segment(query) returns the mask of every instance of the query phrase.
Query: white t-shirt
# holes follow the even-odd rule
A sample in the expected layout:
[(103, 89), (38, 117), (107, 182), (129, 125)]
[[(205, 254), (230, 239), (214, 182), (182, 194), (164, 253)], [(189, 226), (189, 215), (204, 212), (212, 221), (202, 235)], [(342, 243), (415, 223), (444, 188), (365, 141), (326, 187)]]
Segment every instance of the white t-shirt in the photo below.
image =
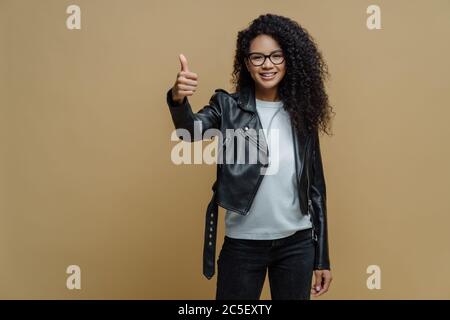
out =
[[(269, 149), (270, 162), (266, 173), (273, 172), (264, 176), (247, 215), (243, 215), (226, 209), (225, 220), (225, 234), (230, 238), (262, 240), (266, 239), (277, 239), (289, 236), (300, 230), (312, 228), (310, 217), (302, 215), (300, 210), (297, 186), (294, 151), (290, 117), (288, 113), (284, 110), (282, 101), (266, 101), (255, 99), (257, 111), (259, 115)], [(273, 132), (278, 131), (278, 139), (276, 139), (277, 134)]]

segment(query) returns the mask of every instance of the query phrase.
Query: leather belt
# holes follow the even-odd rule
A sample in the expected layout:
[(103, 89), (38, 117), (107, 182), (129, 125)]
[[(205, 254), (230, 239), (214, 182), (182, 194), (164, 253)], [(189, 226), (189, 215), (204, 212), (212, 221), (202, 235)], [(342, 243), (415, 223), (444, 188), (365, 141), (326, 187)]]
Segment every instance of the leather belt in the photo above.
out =
[(212, 278), (215, 272), (215, 265), (216, 243), (217, 233), (218, 211), (218, 206), (216, 202), (217, 179), (212, 186), (213, 195), (209, 203), (206, 211), (205, 224), (204, 240), (203, 257), (203, 275), (209, 280)]

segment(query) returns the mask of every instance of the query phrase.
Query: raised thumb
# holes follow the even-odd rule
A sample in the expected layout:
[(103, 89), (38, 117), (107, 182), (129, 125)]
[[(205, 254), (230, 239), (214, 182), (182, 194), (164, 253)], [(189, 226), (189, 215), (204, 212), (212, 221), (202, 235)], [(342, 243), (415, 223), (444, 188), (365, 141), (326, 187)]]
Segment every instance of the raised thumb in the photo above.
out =
[(187, 60), (185, 56), (182, 54), (180, 54), (179, 57), (181, 65), (181, 71), (189, 71), (188, 66)]

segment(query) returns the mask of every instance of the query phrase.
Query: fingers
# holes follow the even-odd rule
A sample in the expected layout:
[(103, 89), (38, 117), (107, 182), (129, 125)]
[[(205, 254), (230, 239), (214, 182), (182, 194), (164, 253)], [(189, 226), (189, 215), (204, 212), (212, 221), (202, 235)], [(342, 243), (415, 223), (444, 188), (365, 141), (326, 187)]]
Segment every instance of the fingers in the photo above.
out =
[(193, 72), (185, 71), (181, 71), (178, 73), (178, 77), (182, 77), (184, 79), (190, 79), (194, 81), (196, 81), (198, 78), (197, 74)]
[(330, 284), (332, 280), (331, 272), (328, 270), (316, 270), (315, 273), (315, 282), (312, 289), (311, 290), (311, 294), (315, 297), (316, 297), (320, 296), (328, 291)]
[(318, 270), (314, 271), (314, 276), (315, 280), (311, 291), (313, 295), (313, 296), (317, 296), (320, 291), (322, 290), (323, 272), (322, 270)]
[(196, 86), (198, 85), (198, 81), (196, 80), (188, 79), (183, 76), (178, 76), (177, 79), (177, 83), (180, 84), (192, 86)]
[(318, 295), (322, 295), (324, 293), (328, 291), (330, 284), (332, 280), (331, 275), (330, 273), (325, 273), (324, 279), (323, 286), (322, 290), (318, 293)]
[(183, 98), (183, 97), (187, 96), (191, 96), (195, 93), (196, 89), (188, 86), (183, 86), (177, 85), (175, 92), (175, 96)]
[(192, 96), (194, 93), (194, 91), (190, 90), (182, 90), (178, 91), (179, 95), (183, 96), (181, 97), (188, 96)]
[(195, 85), (190, 85), (178, 84), (178, 91), (194, 91), (195, 93), (197, 86)]

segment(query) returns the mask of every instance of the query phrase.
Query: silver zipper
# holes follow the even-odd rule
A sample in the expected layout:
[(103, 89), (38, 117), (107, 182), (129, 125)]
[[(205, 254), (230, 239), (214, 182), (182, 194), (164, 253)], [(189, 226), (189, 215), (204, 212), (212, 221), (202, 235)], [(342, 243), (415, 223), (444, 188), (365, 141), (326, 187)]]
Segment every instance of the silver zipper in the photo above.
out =
[[(243, 215), (248, 215), (250, 207), (252, 204), (254, 200), (256, 194), (263, 179), (265, 175), (260, 174), (258, 179), (257, 184), (254, 190), (250, 201), (249, 202), (249, 203), (245, 209), (245, 214)], [(260, 120), (259, 115), (256, 113), (255, 112), (252, 118), (256, 116), (258, 122), (261, 128), (262, 128), (262, 124)], [(268, 157), (268, 150), (263, 150), (263, 152), (267, 154)], [(248, 126), (244, 127), (248, 129)]]
[(258, 149), (268, 156), (268, 150), (267, 150), (259, 143), (258, 142), (257, 138), (256, 138), (252, 135), (247, 134), (248, 127), (246, 127), (243, 129), (241, 128), (237, 129), (238, 133), (243, 136), (249, 138), (249, 142), (250, 141), (258, 147)]

